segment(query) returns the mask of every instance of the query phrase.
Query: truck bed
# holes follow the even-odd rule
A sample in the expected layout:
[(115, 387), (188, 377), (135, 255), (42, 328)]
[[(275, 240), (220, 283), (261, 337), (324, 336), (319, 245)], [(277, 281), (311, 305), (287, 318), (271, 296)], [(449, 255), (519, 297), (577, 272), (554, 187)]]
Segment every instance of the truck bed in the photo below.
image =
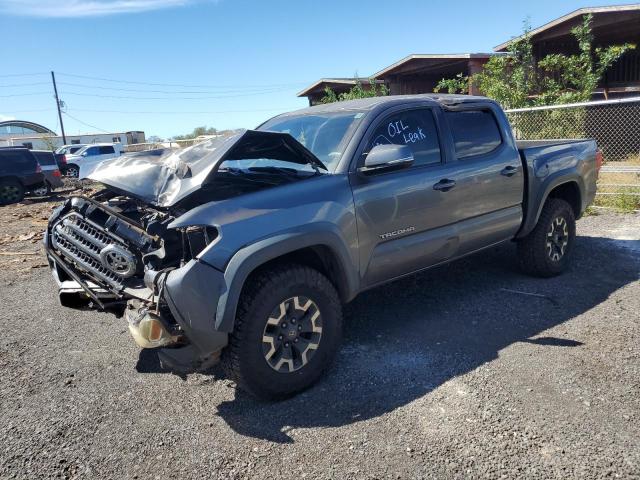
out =
[(524, 218), (523, 226), (518, 234), (519, 238), (531, 231), (536, 222), (547, 193), (555, 185), (557, 179), (563, 178), (565, 182), (568, 175), (575, 179), (576, 185), (583, 194), (580, 203), (576, 209), (578, 218), (595, 197), (597, 172), (596, 165), (596, 158), (597, 148), (596, 141), (591, 139), (554, 139), (550, 140), (539, 140), (515, 141), (521, 158), (525, 173)]

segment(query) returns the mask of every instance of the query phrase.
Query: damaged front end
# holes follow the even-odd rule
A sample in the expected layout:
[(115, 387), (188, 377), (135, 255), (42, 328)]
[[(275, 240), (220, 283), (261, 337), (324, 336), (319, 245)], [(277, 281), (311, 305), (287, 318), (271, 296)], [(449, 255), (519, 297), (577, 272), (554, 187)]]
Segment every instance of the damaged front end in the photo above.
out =
[[(160, 360), (176, 369), (186, 370), (216, 360), (227, 343), (228, 333), (215, 318), (220, 305), (226, 301), (227, 286), (223, 272), (199, 259), (199, 254), (221, 238), (219, 229), (211, 225), (185, 225), (179, 218), (200, 205), (209, 204), (214, 208), (217, 201), (293, 182), (319, 174), (318, 169), (327, 169), (316, 157), (287, 133), (246, 130), (228, 138), (218, 138), (181, 150), (127, 155), (97, 165), (88, 177), (107, 187), (92, 197), (71, 197), (51, 215), (44, 241), (51, 269), (59, 287), (60, 302), (63, 306), (107, 311), (126, 318), (133, 337), (142, 348), (161, 347)], [(311, 172), (292, 173), (291, 169), (260, 168), (254, 164), (265, 159), (310, 166)], [(226, 160), (254, 165), (243, 170), (236, 166), (220, 168)]]
[[(190, 369), (213, 357), (218, 358), (221, 349), (226, 345), (226, 334), (209, 334), (206, 342), (199, 341), (193, 342), (190, 337), (195, 337), (194, 324), (212, 325), (215, 308), (206, 313), (199, 323), (177, 310), (176, 303), (169, 298), (172, 290), (166, 286), (170, 273), (176, 272), (181, 279), (192, 268), (190, 264), (198, 253), (216, 238), (215, 229), (193, 227), (173, 230), (167, 227), (176, 218), (169, 212), (153, 208), (139, 201), (106, 190), (94, 197), (72, 197), (54, 212), (50, 219), (44, 240), (50, 266), (59, 287), (60, 303), (64, 306), (77, 309), (91, 309), (113, 313), (117, 316), (126, 318), (130, 332), (138, 345), (143, 348), (171, 347), (181, 352), (164, 352), (164, 363), (181, 370)], [(182, 298), (189, 298), (194, 292), (182, 292), (182, 282), (172, 282), (173, 295)], [(213, 277), (223, 278), (221, 274), (208, 275), (209, 283)], [(215, 269), (206, 266), (208, 274)]]

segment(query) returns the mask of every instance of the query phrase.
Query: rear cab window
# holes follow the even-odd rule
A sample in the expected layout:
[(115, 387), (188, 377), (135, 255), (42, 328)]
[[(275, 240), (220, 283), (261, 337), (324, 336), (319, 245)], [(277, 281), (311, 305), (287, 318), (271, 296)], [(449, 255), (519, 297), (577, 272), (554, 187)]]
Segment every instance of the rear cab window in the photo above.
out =
[(457, 158), (460, 159), (467, 159), (478, 156), (487, 154), (497, 149), (503, 142), (499, 127), (496, 119), (493, 113), (489, 110), (479, 110), (446, 111), (445, 113), (452, 135)]
[(376, 128), (365, 150), (367, 154), (374, 146), (387, 144), (406, 145), (411, 149), (414, 157), (413, 167), (418, 166), (437, 164), (441, 163), (441, 152), (437, 129), (432, 109), (422, 108), (399, 112), (388, 117)]

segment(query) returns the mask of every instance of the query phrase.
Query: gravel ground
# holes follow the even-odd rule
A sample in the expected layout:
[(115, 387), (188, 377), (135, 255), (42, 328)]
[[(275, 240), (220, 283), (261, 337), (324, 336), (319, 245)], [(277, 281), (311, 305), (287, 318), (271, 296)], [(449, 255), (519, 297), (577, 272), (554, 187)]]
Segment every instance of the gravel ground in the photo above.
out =
[(236, 389), (218, 370), (181, 377), (160, 371), (154, 352), (137, 350), (123, 322), (106, 314), (77, 312), (58, 307), (52, 280), (45, 268), (37, 268), (5, 278), (0, 293), (2, 339), (0, 345), (0, 478), (9, 478), (329, 478), (432, 478), (515, 477), (539, 478), (640, 477), (640, 281), (640, 216), (604, 214), (582, 218), (572, 266), (568, 274), (549, 280), (531, 279), (517, 272), (512, 244), (363, 294), (345, 308), (345, 342), (336, 365), (316, 387), (286, 402), (259, 403)]

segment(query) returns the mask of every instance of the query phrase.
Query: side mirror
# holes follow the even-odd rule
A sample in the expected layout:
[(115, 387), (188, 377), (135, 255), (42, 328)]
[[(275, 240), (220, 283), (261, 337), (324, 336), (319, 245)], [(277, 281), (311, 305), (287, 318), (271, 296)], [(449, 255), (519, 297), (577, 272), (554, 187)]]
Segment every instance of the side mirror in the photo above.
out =
[(88, 154), (86, 151), (82, 153), (81, 156), (86, 157)]
[(365, 158), (364, 166), (359, 168), (358, 171), (364, 173), (369, 173), (382, 170), (396, 168), (402, 168), (407, 167), (413, 164), (414, 158), (410, 148), (405, 145), (377, 145), (372, 148)]

